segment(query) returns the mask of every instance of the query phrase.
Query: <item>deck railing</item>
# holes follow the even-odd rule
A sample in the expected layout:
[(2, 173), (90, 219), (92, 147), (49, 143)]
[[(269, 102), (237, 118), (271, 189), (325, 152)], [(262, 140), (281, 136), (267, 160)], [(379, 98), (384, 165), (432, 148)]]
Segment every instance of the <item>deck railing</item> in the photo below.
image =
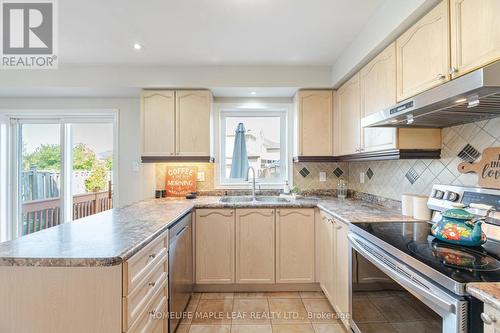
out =
[[(22, 231), (22, 235), (28, 234), (58, 225), (60, 224), (60, 208), (61, 202), (59, 197), (49, 199), (28, 201), (22, 204), (22, 216), (23, 222)], [(112, 191), (103, 191), (92, 193), (82, 194), (73, 196), (73, 220), (92, 215), (112, 208)]]

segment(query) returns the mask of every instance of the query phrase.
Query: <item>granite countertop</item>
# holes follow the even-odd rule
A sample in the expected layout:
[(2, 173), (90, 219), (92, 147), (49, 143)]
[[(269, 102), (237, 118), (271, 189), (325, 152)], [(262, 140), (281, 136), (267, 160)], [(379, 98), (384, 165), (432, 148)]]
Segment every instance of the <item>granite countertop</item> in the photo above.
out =
[(467, 284), (467, 291), (473, 296), (485, 303), (493, 307), (500, 312), (500, 282), (479, 282), (477, 283), (471, 283)]
[(305, 208), (319, 207), (344, 222), (371, 222), (413, 220), (400, 215), (396, 210), (358, 200), (328, 197), (299, 199), (288, 202), (260, 202), (220, 203), (220, 197), (206, 196), (194, 200), (178, 199), (154, 199), (111, 210), (38, 232), (0, 244), (0, 266), (107, 266), (120, 264), (129, 258), (162, 233), (181, 217), (195, 208), (257, 208), (282, 207)]

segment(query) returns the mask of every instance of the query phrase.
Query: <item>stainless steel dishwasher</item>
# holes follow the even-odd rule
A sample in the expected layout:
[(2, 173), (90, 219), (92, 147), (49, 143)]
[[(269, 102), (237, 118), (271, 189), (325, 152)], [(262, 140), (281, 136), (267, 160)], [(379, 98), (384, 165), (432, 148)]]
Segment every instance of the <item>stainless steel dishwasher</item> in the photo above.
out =
[(182, 317), (182, 315), (190, 299), (193, 289), (193, 246), (192, 223), (192, 214), (190, 213), (183, 217), (169, 229), (169, 311), (170, 315), (169, 324), (169, 332), (174, 333)]

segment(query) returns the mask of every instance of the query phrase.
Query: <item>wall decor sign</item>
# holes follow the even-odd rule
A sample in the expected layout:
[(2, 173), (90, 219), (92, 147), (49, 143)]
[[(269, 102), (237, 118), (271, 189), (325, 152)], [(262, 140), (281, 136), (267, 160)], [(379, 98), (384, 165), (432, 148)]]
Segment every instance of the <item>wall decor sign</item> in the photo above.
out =
[(181, 197), (185, 196), (189, 192), (196, 192), (197, 186), (197, 175), (198, 167), (172, 166), (168, 166), (166, 170), (165, 188), (167, 197)]
[(460, 173), (469, 173), (473, 172), (478, 174), (478, 182), (479, 186), (489, 188), (500, 189), (500, 147), (492, 147), (484, 149), (481, 160), (477, 163), (473, 163), (465, 162), (460, 163), (457, 168)]

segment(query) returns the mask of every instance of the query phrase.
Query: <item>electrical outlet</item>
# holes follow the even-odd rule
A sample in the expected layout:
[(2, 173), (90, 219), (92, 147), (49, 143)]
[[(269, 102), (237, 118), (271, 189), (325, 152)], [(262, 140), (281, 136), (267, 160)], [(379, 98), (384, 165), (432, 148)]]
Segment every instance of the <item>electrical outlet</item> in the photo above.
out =
[(359, 182), (362, 184), (366, 183), (365, 182), (365, 174), (364, 172), (360, 172), (359, 177)]
[(326, 182), (326, 172), (319, 172), (319, 181), (322, 182)]
[(205, 180), (205, 172), (203, 171), (198, 171), (197, 174), (197, 181), (200, 182), (204, 182)]

